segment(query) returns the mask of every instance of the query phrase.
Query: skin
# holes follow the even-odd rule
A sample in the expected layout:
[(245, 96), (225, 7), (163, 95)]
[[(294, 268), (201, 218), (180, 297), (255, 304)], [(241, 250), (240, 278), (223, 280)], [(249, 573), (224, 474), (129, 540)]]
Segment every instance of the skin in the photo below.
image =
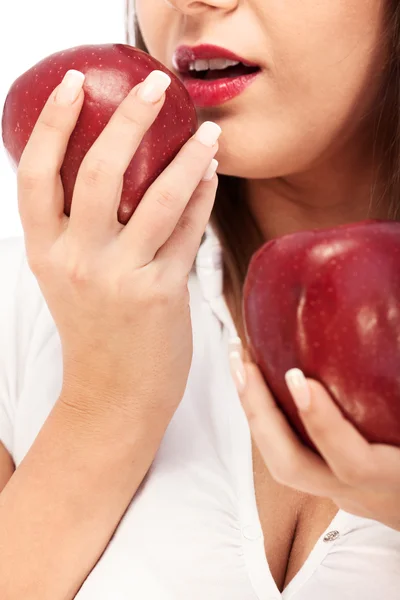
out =
[[(266, 239), (305, 229), (326, 227), (367, 218), (386, 218), (387, 203), (383, 194), (384, 172), (378, 170), (380, 148), (383, 143), (374, 133), (380, 91), (386, 74), (385, 11), (387, 4), (384, 0), (270, 0), (170, 0), (137, 0), (136, 7), (139, 24), (149, 52), (173, 70), (172, 55), (177, 46), (209, 43), (224, 47), (262, 67), (262, 73), (244, 93), (221, 106), (199, 110), (200, 121), (213, 120), (223, 128), (218, 156), (220, 173), (245, 178), (247, 187), (247, 202)], [(251, 356), (244, 354), (246, 385), (239, 393), (249, 421), (254, 441), (254, 474), (257, 500), (271, 570), (279, 588), (283, 589), (301, 567), (321, 533), (328, 527), (338, 507), (358, 515), (376, 519), (400, 531), (400, 450), (393, 448), (370, 445), (346, 422), (319, 382), (308, 382), (311, 404), (300, 412), (309, 433), (325, 460), (317, 459), (300, 444), (278, 410)]]
[(204, 130), (191, 138), (143, 196), (142, 201), (127, 225), (123, 226), (115, 219), (125, 172), (146, 131), (154, 123), (165, 101), (165, 75), (155, 96), (154, 76), (134, 87), (122, 101), (82, 161), (74, 189), (73, 207), (69, 216), (64, 215), (64, 193), (59, 170), (84, 103), (83, 78), (77, 78), (74, 97), (65, 82), (52, 91), (37, 120), (20, 161), (17, 174), (19, 211), (24, 231), (28, 264), (39, 284), (59, 333), (62, 347), (63, 373), (61, 391), (34, 442), (16, 469), (4, 447), (0, 447), (0, 597), (9, 600), (73, 600), (104, 551), (150, 467), (167, 428), (185, 391), (192, 352), (192, 332), (187, 281), (214, 203), (218, 177), (202, 179), (218, 149), (217, 130), (205, 140)]
[[(150, 108), (134, 92), (124, 101), (89, 154), (75, 190), (75, 212), (67, 222), (64, 218), (59, 173), (62, 159), (83, 102), (83, 92), (72, 105), (61, 105), (55, 92), (50, 97), (30, 139), (19, 169), (19, 205), (32, 269), (45, 289), (66, 348), (72, 348), (73, 363), (66, 361), (62, 393), (25, 458), (11, 477), (14, 465), (2, 445), (0, 450), (0, 517), (0, 597), (9, 599), (72, 600), (106, 547), (153, 460), (171, 416), (178, 393), (165, 394), (168, 385), (184, 385), (185, 368), (170, 370), (171, 358), (182, 352), (182, 337), (171, 351), (169, 325), (176, 331), (177, 294), (187, 308), (186, 280), (211, 210), (218, 178), (198, 184), (219, 146), (205, 147), (193, 140), (183, 149), (181, 158), (154, 183), (129, 225), (150, 233), (146, 237), (123, 233), (110, 216), (121, 184), (121, 174), (135, 146), (160, 109), (162, 100)], [(368, 212), (370, 188), (375, 178), (368, 121), (360, 116), (376, 104), (377, 82), (383, 73), (384, 53), (377, 50), (383, 22), (383, 3), (364, 0), (329, 0), (297, 2), (234, 1), (230, 0), (184, 1), (139, 0), (139, 18), (151, 51), (170, 66), (172, 51), (178, 43), (218, 42), (244, 55), (250, 50), (270, 57), (270, 69), (240, 99), (200, 117), (215, 120), (224, 127), (221, 149), (221, 172), (238, 174), (248, 180), (248, 201), (266, 235), (346, 220)], [(239, 391), (257, 447), (254, 451), (254, 472), (257, 497), (271, 571), (281, 590), (294, 575), (339, 507), (371, 517), (400, 530), (400, 450), (369, 445), (346, 423), (318, 382), (310, 382), (308, 409), (300, 408), (306, 427), (325, 460), (318, 461), (301, 446), (278, 411), (255, 365), (246, 357), (247, 385)], [(117, 346), (106, 344), (110, 353), (93, 366), (84, 334), (75, 346), (74, 333), (91, 330), (109, 340), (109, 327), (121, 326)], [(154, 323), (153, 312), (129, 325), (122, 308), (135, 302), (159, 315), (163, 326), (154, 326), (155, 338), (135, 328)], [(141, 379), (151, 369), (139, 393), (131, 394), (132, 330), (140, 345), (135, 363)], [(121, 339), (129, 339), (130, 354), (125, 378), (111, 366), (117, 361), (121, 367)], [(134, 256), (146, 269), (139, 268), (132, 291), (121, 285), (127, 271), (132, 279)], [(156, 381), (151, 374), (153, 349), (166, 346), (169, 350), (158, 354)], [(106, 297), (110, 321), (97, 319), (93, 297), (103, 311)], [(89, 211), (95, 198), (99, 219), (78, 218)], [(183, 332), (191, 339), (189, 321)], [(154, 277), (161, 295), (154, 294)], [(150, 340), (147, 354), (142, 340)], [(260, 110), (268, 98), (268, 110)], [(85, 366), (76, 372), (77, 361)], [(155, 380), (163, 393), (157, 394)]]
[(0, 492), (2, 491), (6, 484), (9, 480), (14, 470), (14, 465), (11, 457), (2, 444), (0, 443)]
[(159, 0), (137, 0), (136, 7), (140, 27), (150, 53), (173, 70), (172, 55), (178, 44), (212, 43), (229, 49), (262, 67), (262, 75), (240, 96), (219, 107), (199, 111), (200, 120), (215, 120), (223, 129), (218, 157), (219, 173), (238, 176), (248, 180), (248, 201), (267, 238), (297, 229), (357, 219), (368, 211), (370, 186), (375, 182), (375, 169), (372, 156), (371, 121), (362, 117), (373, 110), (382, 81), (386, 52), (382, 39), (383, 35), (385, 0), (326, 0), (316, 3), (312, 0), (299, 3), (294, 0), (276, 0), (269, 2), (262, 0), (204, 0), (200, 2), (173, 0), (168, 4)]

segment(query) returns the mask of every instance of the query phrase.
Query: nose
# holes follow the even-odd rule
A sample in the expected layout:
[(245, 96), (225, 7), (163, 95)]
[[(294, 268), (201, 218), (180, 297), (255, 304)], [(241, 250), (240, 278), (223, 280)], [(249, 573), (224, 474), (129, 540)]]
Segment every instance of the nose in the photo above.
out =
[(234, 10), (237, 6), (240, 0), (164, 0), (170, 7), (180, 11), (185, 14), (192, 15), (200, 13), (211, 8), (224, 10), (228, 12)]

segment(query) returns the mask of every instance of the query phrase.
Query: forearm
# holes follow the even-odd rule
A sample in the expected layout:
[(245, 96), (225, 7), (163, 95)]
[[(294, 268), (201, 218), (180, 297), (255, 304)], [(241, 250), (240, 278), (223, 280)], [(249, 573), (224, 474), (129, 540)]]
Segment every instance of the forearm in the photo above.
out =
[(0, 598), (11, 600), (72, 600), (86, 577), (100, 557), (154, 458), (162, 433), (139, 426), (128, 416), (103, 409), (96, 417), (73, 409), (68, 396), (59, 400), (27, 455), (0, 495)]

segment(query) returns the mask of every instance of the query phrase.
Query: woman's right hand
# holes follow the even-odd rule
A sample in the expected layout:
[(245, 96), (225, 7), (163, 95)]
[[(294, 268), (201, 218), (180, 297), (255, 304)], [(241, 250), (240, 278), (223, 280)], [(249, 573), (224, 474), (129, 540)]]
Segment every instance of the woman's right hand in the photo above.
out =
[(61, 85), (52, 93), (39, 118), (21, 158), (18, 171), (18, 199), (29, 265), (39, 284), (60, 335), (63, 355), (63, 389), (74, 388), (75, 408), (81, 411), (100, 411), (98, 397), (107, 398), (107, 406), (123, 412), (165, 428), (183, 396), (192, 359), (192, 335), (188, 285), (188, 278), (213, 206), (217, 185), (217, 176), (202, 180), (218, 148), (219, 127), (212, 123), (203, 124), (148, 190), (127, 225), (121, 225), (117, 219), (124, 174), (146, 131), (154, 121), (163, 105), (168, 78), (153, 71), (147, 83), (159, 92), (159, 101), (146, 101), (142, 95), (146, 83), (136, 86), (118, 108), (83, 160), (75, 186), (70, 218), (64, 214), (64, 196), (60, 173), (68, 142), (82, 108), (84, 93), (79, 87), (77, 99), (71, 103), (56, 95)]

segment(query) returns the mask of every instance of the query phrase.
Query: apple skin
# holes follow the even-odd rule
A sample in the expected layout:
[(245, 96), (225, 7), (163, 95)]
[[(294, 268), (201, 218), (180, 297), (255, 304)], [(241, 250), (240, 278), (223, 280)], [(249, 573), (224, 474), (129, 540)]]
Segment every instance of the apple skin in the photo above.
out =
[(42, 60), (19, 77), (11, 86), (5, 102), (2, 121), (3, 141), (13, 166), (17, 168), (22, 154), (41, 111), (53, 89), (59, 84), (67, 71), (72, 68), (83, 72), (86, 77), (84, 84), (85, 99), (82, 110), (69, 142), (61, 173), (65, 197), (65, 215), (70, 215), (74, 186), (82, 160), (117, 108), (133, 87), (142, 81), (153, 70), (158, 69), (168, 74), (172, 81), (166, 93), (165, 103), (155, 122), (145, 135), (124, 176), (124, 183), (117, 219), (125, 226), (147, 189), (172, 160), (184, 144), (197, 130), (197, 117), (194, 105), (186, 89), (177, 77), (158, 61), (144, 52), (131, 46), (122, 44), (107, 44), (102, 45), (85, 45), (58, 52)]
[(306, 376), (321, 382), (347, 418), (369, 442), (400, 446), (400, 222), (371, 220), (329, 229), (294, 233), (267, 242), (252, 257), (244, 286), (243, 311), (249, 347), (275, 399), (294, 429), (308, 446), (315, 449), (305, 430), (284, 380), (285, 371), (294, 367), (302, 369)]

